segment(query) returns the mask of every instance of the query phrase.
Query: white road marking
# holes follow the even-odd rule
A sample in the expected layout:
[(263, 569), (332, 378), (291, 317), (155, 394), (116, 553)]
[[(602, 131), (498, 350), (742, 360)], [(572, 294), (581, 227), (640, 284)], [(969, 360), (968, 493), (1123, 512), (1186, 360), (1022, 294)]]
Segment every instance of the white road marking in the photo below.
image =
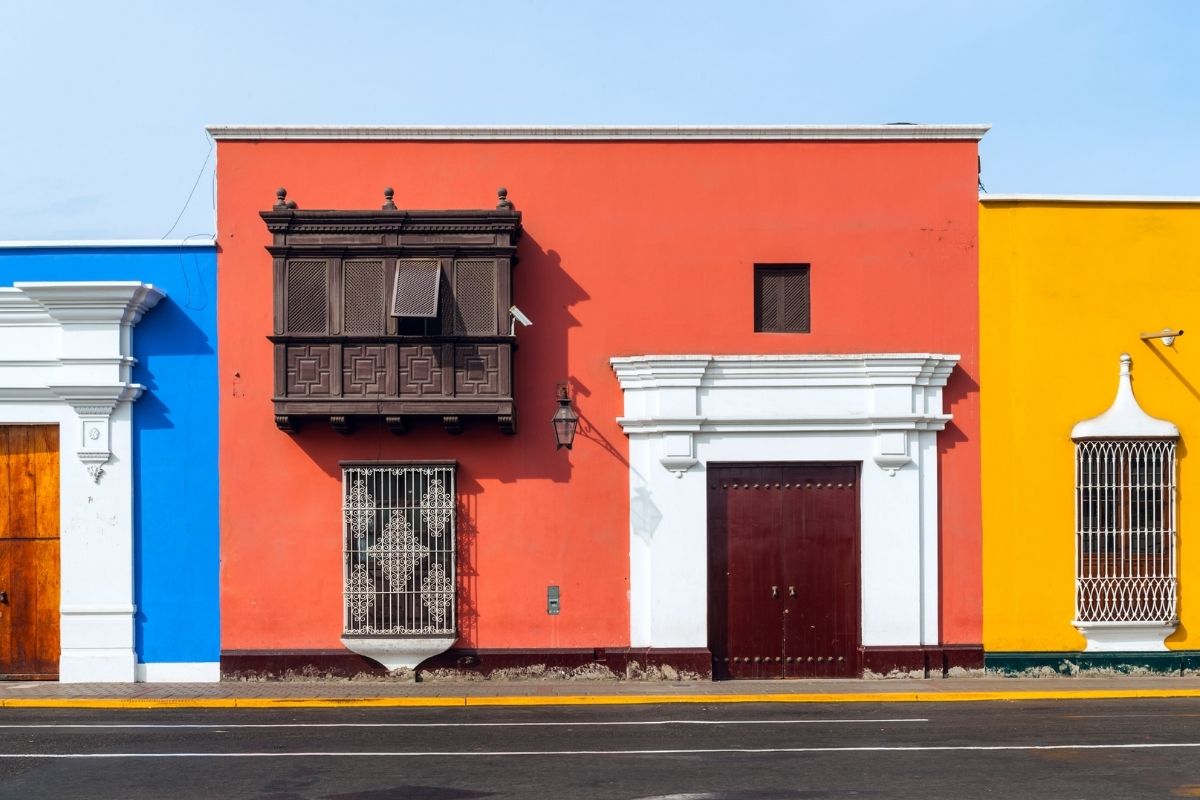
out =
[(1135, 750), (1200, 748), (1200, 742), (1175, 743), (1062, 744), (1058, 745), (967, 745), (801, 747), (793, 748), (719, 748), (685, 749), (525, 751), (436, 751), (250, 752), (209, 753), (197, 752), (126, 753), (0, 753), (0, 759), (32, 758), (36, 759), (207, 758), (309, 758), (314, 757), (347, 758), (492, 757), (607, 756), (733, 754), (744, 755), (767, 754), (879, 753), (1046, 751), (1093, 750)]
[(1077, 714), (1063, 715), (1068, 719), (1111, 719), (1134, 718), (1183, 718), (1200, 716), (1200, 713), (1131, 713), (1129, 714)]
[(75, 723), (53, 724), (0, 724), (0, 729), (208, 729), (313, 728), (409, 728), (546, 727), (636, 726), (697, 725), (782, 725), (805, 724), (867, 724), (922, 723), (929, 722), (929, 718), (887, 718), (883, 719), (825, 719), (761, 720), (679, 720), (623, 721), (537, 722), (422, 723), (269, 723), (255, 724), (181, 723)]

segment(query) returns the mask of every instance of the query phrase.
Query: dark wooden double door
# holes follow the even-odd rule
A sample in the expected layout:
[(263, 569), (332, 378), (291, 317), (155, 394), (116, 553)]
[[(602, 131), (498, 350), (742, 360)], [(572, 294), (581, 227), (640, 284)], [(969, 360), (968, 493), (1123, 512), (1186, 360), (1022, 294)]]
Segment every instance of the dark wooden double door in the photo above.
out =
[(47, 425), (0, 425), (0, 679), (53, 679), (58, 677), (60, 641), (59, 628), (60, 587), (59, 464), (58, 426)]
[(708, 465), (709, 642), (714, 661), (714, 678), (852, 677), (859, 674), (860, 617), (858, 464), (712, 464)]

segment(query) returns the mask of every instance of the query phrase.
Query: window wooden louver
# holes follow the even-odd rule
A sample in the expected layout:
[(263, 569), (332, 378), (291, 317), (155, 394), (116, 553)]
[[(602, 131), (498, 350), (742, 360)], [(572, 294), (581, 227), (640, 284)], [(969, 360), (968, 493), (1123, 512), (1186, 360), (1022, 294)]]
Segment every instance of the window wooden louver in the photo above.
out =
[(754, 315), (756, 332), (795, 332), (806, 333), (810, 331), (810, 304), (809, 267), (805, 265), (778, 266), (774, 265), (756, 265), (754, 269)]
[(441, 263), (435, 259), (400, 259), (397, 263), (391, 311), (392, 316), (433, 318), (439, 315), (439, 289), (441, 281)]
[(383, 334), (384, 277), (382, 259), (366, 260), (346, 260), (343, 266), (343, 327), (346, 333), (359, 334)]
[(298, 260), (287, 263), (287, 326), (290, 331), (298, 333), (324, 333), (327, 329), (327, 265), (325, 261)]
[(521, 216), (503, 194), (495, 210), (411, 211), (385, 205), (382, 211), (299, 210), (281, 191), (277, 205), (261, 215), (273, 238), (267, 249), (274, 259), (275, 314), (272, 336), (275, 369), (274, 408), (277, 426), (294, 433), (304, 418), (323, 417), (339, 432), (351, 433), (357, 421), (380, 420), (394, 433), (403, 433), (413, 417), (438, 417), (450, 433), (457, 433), (470, 417), (491, 417), (505, 434), (516, 432), (512, 372), (514, 338), (507, 323)]
[(446, 303), (447, 318), (443, 326), (443, 332), (459, 335), (495, 335), (497, 331), (496, 275), (495, 262), (490, 260), (460, 260), (454, 264), (454, 280), (453, 303)]

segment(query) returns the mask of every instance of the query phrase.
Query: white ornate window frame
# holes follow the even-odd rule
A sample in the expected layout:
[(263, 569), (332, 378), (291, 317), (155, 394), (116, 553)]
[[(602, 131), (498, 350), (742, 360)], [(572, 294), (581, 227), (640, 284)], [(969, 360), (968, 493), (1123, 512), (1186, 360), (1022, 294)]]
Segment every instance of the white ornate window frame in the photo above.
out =
[(939, 642), (938, 433), (952, 417), (942, 412), (942, 392), (959, 356), (921, 353), (847, 355), (648, 355), (612, 358), (611, 363), (624, 394), (624, 415), (617, 420), (630, 439), (630, 645), (634, 647), (708, 647), (706, 467), (707, 462), (864, 462), (861, 479), (861, 581), (862, 645), (867, 646), (933, 645)]
[[(1176, 447), (1181, 435), (1175, 423), (1150, 416), (1140, 407), (1132, 388), (1132, 357), (1126, 352), (1120, 356), (1117, 394), (1110, 408), (1099, 416), (1075, 424), (1071, 436), (1076, 445), (1075, 615), (1072, 623), (1086, 639), (1086, 651), (1114, 652), (1167, 651), (1165, 640), (1179, 625), (1177, 586)], [(1083, 466), (1090, 459), (1093, 470), (1105, 473), (1101, 480), (1083, 480)], [(1088, 545), (1108, 554), (1092, 563), (1082, 555)], [(1110, 504), (1116, 516), (1085, 522), (1089, 508), (1102, 517)], [(1159, 554), (1159, 558), (1137, 559), (1138, 544)], [(1149, 505), (1149, 519), (1139, 517), (1136, 496)], [(1156, 464), (1153, 478), (1146, 466)], [(1139, 464), (1143, 475), (1135, 478)]]
[(134, 630), (132, 467), (132, 405), (144, 388), (132, 381), (132, 328), (164, 295), (157, 287), (137, 281), (112, 282), (19, 282), (0, 290), (0, 424), (57, 424), (60, 436), (60, 568), (61, 578), (59, 675), (62, 682), (132, 682), (137, 676)]

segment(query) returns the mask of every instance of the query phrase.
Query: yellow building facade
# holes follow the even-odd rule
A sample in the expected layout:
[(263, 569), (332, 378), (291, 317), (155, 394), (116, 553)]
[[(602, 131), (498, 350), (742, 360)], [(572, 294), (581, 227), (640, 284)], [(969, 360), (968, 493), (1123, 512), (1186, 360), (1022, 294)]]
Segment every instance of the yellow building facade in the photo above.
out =
[[(982, 495), (984, 534), (984, 645), (989, 668), (1018, 669), (1072, 660), (1088, 662), (1085, 638), (1076, 627), (1076, 456), (1072, 433), (1075, 424), (1106, 412), (1116, 396), (1121, 353), (1130, 354), (1133, 392), (1145, 413), (1178, 426), (1176, 554), (1178, 626), (1165, 642), (1171, 652), (1148, 660), (1166, 670), (1196, 667), (1183, 651), (1200, 651), (1200, 201), (1108, 198), (1039, 198), (1012, 196), (983, 199), (980, 210), (980, 304), (982, 412)], [(1169, 343), (1142, 334), (1180, 328), (1186, 333)], [(1139, 661), (1110, 652), (1092, 664)]]

